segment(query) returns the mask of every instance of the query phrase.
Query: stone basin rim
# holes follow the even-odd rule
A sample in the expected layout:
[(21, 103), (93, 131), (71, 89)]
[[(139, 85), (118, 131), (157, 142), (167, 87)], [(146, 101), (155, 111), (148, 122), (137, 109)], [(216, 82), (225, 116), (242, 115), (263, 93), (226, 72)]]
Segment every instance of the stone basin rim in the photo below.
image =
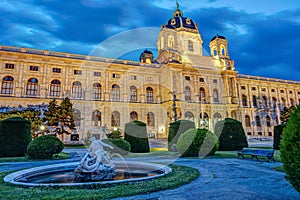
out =
[[(40, 174), (43, 172), (47, 173), (52, 169), (72, 167), (74, 166), (74, 170), (78, 166), (79, 162), (62, 163), (58, 164), (48, 165), (30, 168), (11, 173), (4, 177), (4, 182), (16, 185), (28, 187), (74, 187), (98, 185), (117, 184), (124, 183), (141, 181), (146, 180), (158, 178), (166, 175), (173, 171), (170, 167), (161, 164), (151, 163), (132, 161), (126, 161), (126, 165), (131, 166), (135, 165), (136, 166), (143, 167), (146, 169), (157, 170), (161, 170), (163, 173), (156, 175), (147, 177), (118, 180), (105, 181), (93, 182), (89, 182), (67, 183), (31, 183), (16, 181), (18, 179), (31, 175)], [(113, 161), (116, 165), (120, 164), (124, 165), (124, 161)], [(63, 169), (60, 171), (64, 171)]]

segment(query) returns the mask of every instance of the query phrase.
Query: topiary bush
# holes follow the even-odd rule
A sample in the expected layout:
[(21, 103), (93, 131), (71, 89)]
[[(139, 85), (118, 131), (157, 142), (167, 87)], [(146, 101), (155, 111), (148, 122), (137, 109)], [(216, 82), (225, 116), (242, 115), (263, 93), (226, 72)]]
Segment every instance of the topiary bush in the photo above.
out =
[(125, 124), (125, 131), (124, 139), (131, 144), (131, 152), (140, 153), (145, 153), (150, 151), (148, 139), (147, 135), (147, 131), (146, 124), (142, 122), (138, 121), (134, 121)]
[(188, 130), (192, 128), (195, 128), (195, 124), (193, 121), (187, 120), (179, 120), (169, 124), (168, 144), (168, 150), (171, 151), (176, 151), (176, 147), (174, 147), (177, 143), (178, 139), (182, 133), (183, 133)]
[(215, 133), (219, 138), (219, 146), (218, 150), (223, 151), (233, 151), (240, 150), (245, 147), (248, 147), (248, 142), (243, 128), (242, 123), (234, 119), (229, 118), (225, 118), (225, 120), (220, 121), (216, 123), (215, 128)]
[(50, 135), (46, 135), (35, 138), (28, 146), (27, 149), (27, 153), (30, 158), (35, 159), (51, 159), (55, 153), (56, 154), (61, 153), (64, 147), (64, 145), (56, 136)]
[(183, 157), (204, 157), (213, 155), (218, 148), (218, 140), (217, 136), (213, 133), (206, 129), (190, 129), (179, 136), (177, 146), (178, 151), (182, 156)]
[(0, 122), (0, 157), (14, 157), (25, 156), (27, 147), (29, 143), (30, 143), (32, 139), (31, 130), (31, 122), (23, 118), (19, 117), (13, 117), (4, 120)]
[(274, 127), (274, 136), (273, 145), (273, 149), (278, 150), (280, 149), (280, 142), (282, 138), (283, 129), (285, 128), (286, 124), (281, 124), (279, 125)]
[(300, 122), (300, 106), (298, 106), (288, 121), (286, 126), (283, 131), (283, 135), (280, 147), (281, 156), (281, 160), (283, 164), (284, 171), (286, 172), (287, 178), (293, 186), (299, 193), (300, 191)]
[(108, 144), (113, 146), (115, 148), (112, 150), (106, 147), (105, 148), (106, 151), (111, 151), (113, 153), (117, 153), (121, 155), (126, 155), (131, 151), (131, 147), (130, 143), (126, 141), (123, 139), (114, 139), (108, 138), (110, 139), (106, 139), (102, 141)]

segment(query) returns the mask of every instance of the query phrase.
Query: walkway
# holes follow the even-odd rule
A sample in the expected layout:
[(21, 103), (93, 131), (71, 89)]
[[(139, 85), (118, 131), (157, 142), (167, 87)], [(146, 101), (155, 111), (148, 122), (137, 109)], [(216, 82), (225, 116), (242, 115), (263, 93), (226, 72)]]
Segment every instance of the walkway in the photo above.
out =
[[(282, 163), (272, 163), (255, 161), (240, 159), (185, 159), (181, 158), (177, 160), (167, 159), (164, 157), (158, 157), (145, 158), (141, 157), (131, 158), (128, 160), (136, 160), (140, 161), (147, 160), (147, 162), (165, 162), (169, 163), (173, 162), (180, 165), (189, 166), (198, 169), (201, 174), (199, 178), (190, 183), (175, 189), (162, 191), (149, 194), (139, 195), (120, 199), (130, 200), (134, 199), (140, 200), (144, 199), (153, 200), (178, 200), (182, 199), (195, 200), (248, 200), (300, 200), (300, 195), (290, 184), (284, 177), (286, 175), (282, 172), (278, 172), (272, 169), (273, 167), (280, 166)], [(31, 167), (50, 164), (74, 161), (74, 160), (59, 160), (55, 161), (34, 162), (10, 163), (0, 163), (0, 172), (15, 170)]]

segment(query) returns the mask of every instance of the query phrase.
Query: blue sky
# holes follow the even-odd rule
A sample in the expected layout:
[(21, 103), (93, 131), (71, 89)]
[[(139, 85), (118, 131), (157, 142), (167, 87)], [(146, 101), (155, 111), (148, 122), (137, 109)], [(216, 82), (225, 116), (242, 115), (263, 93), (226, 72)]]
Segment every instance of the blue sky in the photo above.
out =
[[(137, 1), (131, 0), (69, 0), (65, 1), (57, 0), (0, 0), (0, 44), (7, 45), (81, 54), (91, 54), (95, 53), (95, 48), (100, 46), (101, 51), (95, 54), (106, 57), (120, 57), (128, 59), (138, 60), (137, 53), (127, 53), (134, 50), (155, 47), (158, 32), (161, 25), (166, 23), (172, 16), (176, 6), (175, 0), (141, 0)], [(235, 60), (235, 66), (239, 73), (300, 81), (300, 66), (297, 53), (300, 46), (300, 0), (179, 0), (180, 7), (185, 17), (190, 17), (198, 24), (200, 33), (204, 41), (203, 48), (209, 51), (209, 41), (217, 33), (226, 37), (229, 42), (229, 52), (231, 59)]]

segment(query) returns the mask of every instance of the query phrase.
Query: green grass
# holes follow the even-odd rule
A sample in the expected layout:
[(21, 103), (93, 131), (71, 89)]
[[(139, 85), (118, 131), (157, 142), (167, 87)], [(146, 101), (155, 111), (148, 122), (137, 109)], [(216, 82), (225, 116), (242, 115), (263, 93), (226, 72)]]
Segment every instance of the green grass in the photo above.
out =
[(41, 187), (33, 188), (19, 187), (3, 182), (3, 177), (9, 173), (4, 173), (0, 174), (0, 194), (2, 199), (10, 200), (21, 199), (28, 199), (32, 200), (37, 199), (49, 199), (53, 200), (70, 199), (74, 200), (78, 199), (82, 200), (87, 199), (106, 199), (118, 197), (129, 196), (138, 194), (149, 193), (162, 190), (168, 189), (175, 188), (181, 185), (188, 183), (197, 178), (200, 174), (196, 169), (188, 167), (176, 165), (170, 165), (173, 171), (169, 174), (163, 177), (146, 181), (141, 181), (128, 184), (124, 184), (104, 186), (93, 186), (93, 188), (77, 187), (72, 188), (68, 187), (57, 188), (49, 187)]
[[(10, 157), (0, 158), (0, 163), (3, 162), (29, 162), (33, 161), (31, 162), (38, 161), (42, 161), (44, 160), (31, 159), (25, 156), (23, 157)], [(53, 161), (55, 159), (69, 159), (69, 155), (70, 154), (66, 153), (63, 152), (59, 154), (57, 158), (55, 157), (53, 157)]]

